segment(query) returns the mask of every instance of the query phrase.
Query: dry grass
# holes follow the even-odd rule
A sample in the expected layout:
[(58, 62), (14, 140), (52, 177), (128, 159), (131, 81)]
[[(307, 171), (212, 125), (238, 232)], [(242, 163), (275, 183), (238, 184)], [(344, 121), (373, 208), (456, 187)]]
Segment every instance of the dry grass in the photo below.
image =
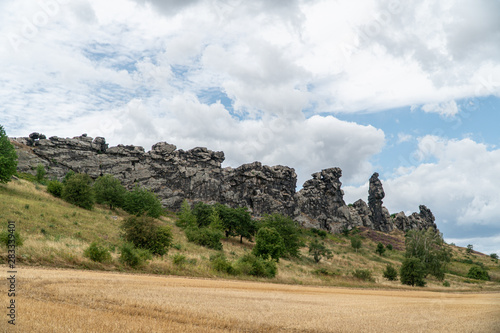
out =
[[(252, 282), (152, 276), (70, 270), (56, 270), (21, 267), (18, 272), (17, 323), (17, 332), (359, 332), (497, 332), (500, 325), (500, 293), (462, 294), (440, 293), (424, 291), (404, 291), (370, 290), (295, 286)], [(6, 331), (7, 323), (4, 317), (0, 323), (0, 331)], [(3, 292), (0, 296), (0, 304), (7, 304), (7, 295)], [(6, 283), (2, 278), (0, 288), (5, 291)], [(8, 270), (4, 265), (0, 271)]]

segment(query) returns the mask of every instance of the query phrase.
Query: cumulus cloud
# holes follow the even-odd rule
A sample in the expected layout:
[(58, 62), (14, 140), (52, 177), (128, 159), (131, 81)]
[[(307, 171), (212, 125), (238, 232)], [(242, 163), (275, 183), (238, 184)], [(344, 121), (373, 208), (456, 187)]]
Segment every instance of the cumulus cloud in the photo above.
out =
[(454, 101), (448, 101), (450, 102), (446, 102), (435, 104), (426, 104), (422, 106), (422, 110), (425, 112), (430, 113), (437, 113), (444, 117), (452, 117), (459, 113), (459, 107), (458, 107), (456, 102)]

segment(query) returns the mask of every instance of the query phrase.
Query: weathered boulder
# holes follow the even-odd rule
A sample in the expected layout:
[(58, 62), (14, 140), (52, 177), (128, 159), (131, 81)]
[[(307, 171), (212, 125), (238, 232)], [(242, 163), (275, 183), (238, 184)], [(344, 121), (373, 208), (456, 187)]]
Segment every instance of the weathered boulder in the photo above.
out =
[(416, 230), (426, 230), (431, 227), (438, 232), (437, 226), (435, 223), (435, 218), (432, 212), (424, 205), (419, 206), (420, 213), (413, 213), (407, 217), (403, 211), (395, 215), (394, 219), (394, 224), (396, 228), (403, 231)]

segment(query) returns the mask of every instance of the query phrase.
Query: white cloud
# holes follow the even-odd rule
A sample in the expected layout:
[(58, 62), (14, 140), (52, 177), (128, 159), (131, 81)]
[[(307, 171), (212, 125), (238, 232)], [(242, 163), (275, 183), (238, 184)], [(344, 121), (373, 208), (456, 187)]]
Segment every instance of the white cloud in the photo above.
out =
[(434, 104), (426, 104), (422, 106), (422, 110), (425, 112), (430, 113), (437, 113), (445, 117), (452, 117), (458, 114), (459, 110), (459, 108), (456, 103), (455, 101), (448, 101), (450, 102), (446, 102)]

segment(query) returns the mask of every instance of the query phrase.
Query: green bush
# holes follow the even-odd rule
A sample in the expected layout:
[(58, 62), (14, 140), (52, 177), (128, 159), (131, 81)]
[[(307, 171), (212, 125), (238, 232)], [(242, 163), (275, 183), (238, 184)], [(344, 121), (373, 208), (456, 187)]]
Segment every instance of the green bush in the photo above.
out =
[(393, 281), (397, 280), (397, 278), (398, 274), (396, 269), (390, 264), (389, 263), (386, 267), (386, 268), (383, 273), (384, 278), (389, 279), (387, 280)]
[(47, 192), (51, 194), (56, 197), (60, 198), (62, 195), (63, 188), (63, 184), (60, 182), (56, 180), (53, 180), (49, 182), (47, 188)]
[(170, 227), (161, 225), (160, 222), (146, 215), (140, 216), (131, 216), (124, 221), (122, 225), (122, 229), (124, 232), (124, 239), (128, 242), (132, 243), (135, 247), (148, 250), (153, 254), (162, 255), (166, 254), (172, 243), (173, 236)]
[(181, 254), (175, 254), (173, 257), (173, 264), (179, 266), (181, 266), (188, 262), (187, 261), (186, 256)]
[(299, 248), (305, 244), (301, 244), (300, 237), (300, 230), (297, 223), (289, 217), (284, 216), (280, 214), (272, 214), (264, 217), (261, 221), (261, 227), (274, 228), (279, 234), (282, 237), (285, 249), (283, 256), (299, 257)]
[(388, 244), (386, 245), (386, 249), (388, 249), (390, 251), (394, 250), (393, 249), (393, 248), (392, 244)]
[(197, 223), (199, 227), (206, 227), (210, 225), (211, 221), (211, 216), (214, 210), (214, 208), (210, 205), (206, 204), (202, 202), (199, 202), (194, 205), (194, 207), (192, 211), (196, 218)]
[(222, 244), (220, 240), (223, 236), (223, 232), (219, 230), (209, 228), (209, 227), (198, 228), (196, 227), (190, 227), (185, 230), (186, 236), (189, 242), (195, 243), (195, 244), (209, 248), (217, 250), (222, 250)]
[(256, 243), (252, 251), (255, 256), (259, 256), (265, 259), (271, 258), (278, 261), (280, 257), (284, 254), (285, 248), (283, 240), (279, 233), (273, 228), (261, 227), (256, 236)]
[(484, 280), (489, 281), (490, 279), (488, 272), (483, 268), (479, 266), (474, 266), (470, 268), (468, 273), (467, 276), (469, 278), (480, 280)]
[(10, 141), (3, 127), (0, 124), (0, 183), (6, 183), (11, 180), (12, 176), (16, 174), (17, 170), (18, 157), (14, 147)]
[(446, 281), (443, 282), (443, 286), (446, 287), (450, 287), (450, 285), (449, 281), (444, 280)]
[(236, 269), (235, 269), (222, 252), (220, 252), (210, 256), (210, 262), (213, 269), (219, 272), (223, 272), (232, 275), (236, 275), (237, 273)]
[(122, 207), (124, 204), (124, 198), (127, 191), (126, 190), (119, 180), (111, 175), (107, 174), (97, 178), (93, 185), (93, 189), (95, 194), (96, 203), (109, 205), (109, 208), (112, 209), (116, 207)]
[(69, 170), (65, 175), (65, 177), (63, 179), (62, 183), (65, 184), (66, 184), (66, 183), (70, 178), (76, 174), (73, 170)]
[(358, 237), (352, 237), (351, 240), (351, 247), (355, 249), (356, 251), (356, 252), (361, 248), (362, 242), (360, 238)]
[(157, 218), (164, 214), (164, 210), (160, 201), (156, 195), (152, 192), (144, 188), (137, 186), (131, 191), (126, 193), (124, 197), (124, 202), (123, 209), (131, 214), (138, 215), (142, 215), (145, 213), (149, 216)]
[(321, 257), (325, 257), (329, 259), (332, 257), (332, 251), (325, 246), (324, 243), (320, 243), (317, 239), (315, 239), (309, 243), (309, 254), (311, 254), (316, 263), (320, 263), (318, 262), (323, 258)]
[(368, 281), (372, 282), (374, 281), (371, 271), (367, 269), (357, 269), (352, 273), (354, 277), (364, 281)]
[(239, 259), (237, 263), (237, 268), (242, 274), (255, 276), (260, 277), (272, 278), (276, 276), (277, 270), (277, 266), (275, 261), (271, 260), (265, 260), (250, 253), (248, 253)]
[(426, 273), (424, 264), (417, 258), (406, 258), (403, 262), (402, 266), (400, 270), (400, 280), (402, 284), (414, 286), (418, 286), (423, 287), (426, 283), (424, 279)]
[(37, 182), (43, 184), (45, 181), (45, 177), (47, 172), (46, 171), (44, 165), (40, 164), (38, 164), (36, 168), (36, 175), (35, 177)]
[(111, 261), (111, 255), (108, 249), (104, 247), (97, 244), (97, 242), (93, 242), (84, 252), (84, 256), (88, 258), (93, 261), (102, 263), (105, 262)]
[(311, 228), (310, 230), (313, 235), (317, 235), (323, 239), (326, 238), (327, 234), (328, 233), (324, 230), (319, 229), (315, 228)]
[(382, 256), (386, 249), (385, 249), (384, 245), (380, 242), (377, 244), (376, 253), (377, 253), (381, 256)]
[(193, 213), (191, 208), (187, 200), (184, 200), (181, 205), (180, 211), (177, 215), (178, 219), (175, 223), (178, 227), (185, 229), (189, 226), (194, 227), (197, 225), (197, 221), (196, 217)]
[(148, 250), (140, 249), (135, 248), (132, 243), (124, 243), (120, 249), (120, 262), (129, 266), (135, 268), (139, 267), (145, 264), (146, 261), (152, 259), (152, 254)]
[(75, 174), (67, 179), (62, 191), (61, 195), (64, 200), (70, 203), (85, 209), (92, 209), (94, 205), (94, 197), (93, 192), (91, 186), (92, 180), (88, 175), (84, 174)]
[(18, 231), (15, 231), (13, 234), (8, 231), (3, 231), (1, 232), (0, 233), (0, 244), (2, 244), (7, 247), (12, 244), (11, 241), (13, 237), (14, 239), (14, 245), (17, 247), (23, 246), (24, 240)]

